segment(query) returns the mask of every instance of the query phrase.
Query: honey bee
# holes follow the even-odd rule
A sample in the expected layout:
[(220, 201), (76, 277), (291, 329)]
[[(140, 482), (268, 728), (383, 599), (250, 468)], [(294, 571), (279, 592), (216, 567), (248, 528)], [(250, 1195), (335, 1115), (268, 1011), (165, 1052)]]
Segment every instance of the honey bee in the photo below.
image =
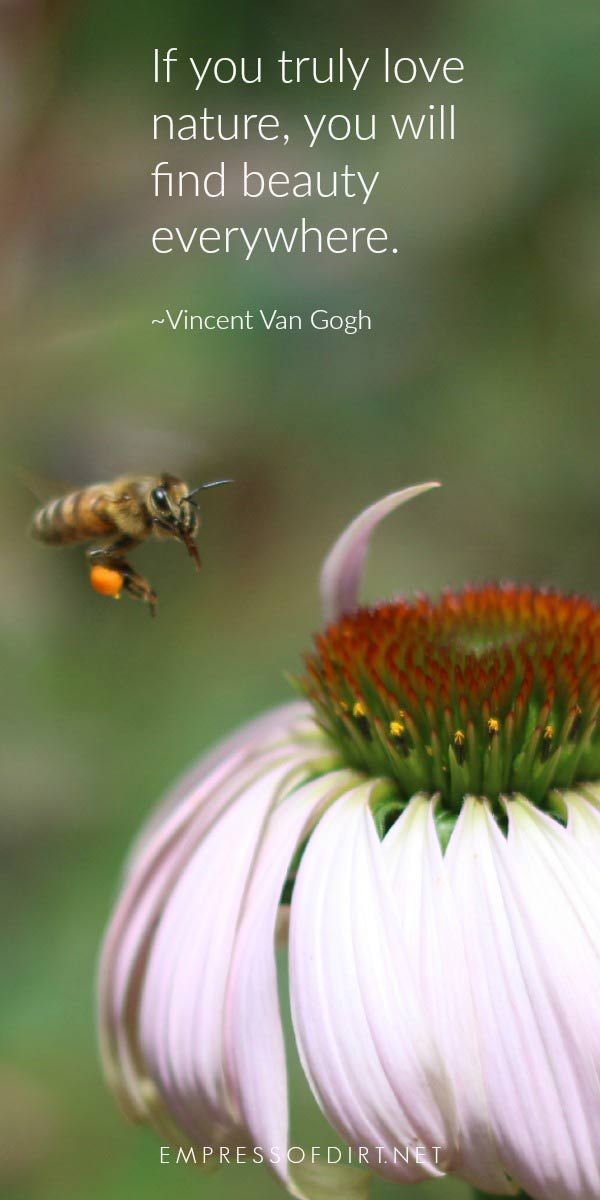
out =
[(33, 516), (31, 530), (35, 538), (49, 545), (68, 546), (99, 540), (105, 543), (87, 550), (87, 557), (91, 565), (90, 582), (98, 593), (118, 597), (123, 590), (133, 598), (147, 602), (153, 617), (156, 610), (157, 596), (149, 582), (132, 568), (125, 555), (153, 536), (159, 539), (174, 538), (183, 543), (199, 570), (201, 564), (196, 542), (201, 517), (195, 498), (201, 491), (233, 482), (229, 479), (212, 481), (191, 489), (184, 481), (170, 474), (156, 475), (122, 476), (111, 482), (94, 484), (45, 503)]

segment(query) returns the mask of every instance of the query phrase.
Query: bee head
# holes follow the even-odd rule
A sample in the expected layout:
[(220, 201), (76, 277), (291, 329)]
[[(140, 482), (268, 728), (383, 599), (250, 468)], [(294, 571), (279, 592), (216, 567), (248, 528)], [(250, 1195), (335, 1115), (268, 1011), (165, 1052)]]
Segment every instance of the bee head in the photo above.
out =
[(150, 491), (148, 506), (151, 518), (157, 529), (184, 542), (189, 553), (199, 567), (200, 561), (195, 541), (200, 524), (200, 515), (195, 497), (202, 490), (230, 482), (232, 480), (220, 480), (204, 484), (188, 492), (186, 483), (173, 477), (164, 477), (162, 481)]

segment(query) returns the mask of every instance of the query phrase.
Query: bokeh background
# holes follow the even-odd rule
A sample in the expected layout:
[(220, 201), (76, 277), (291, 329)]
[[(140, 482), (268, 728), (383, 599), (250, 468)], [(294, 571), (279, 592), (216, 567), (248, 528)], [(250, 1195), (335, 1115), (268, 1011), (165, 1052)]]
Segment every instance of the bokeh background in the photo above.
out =
[[(207, 1181), (189, 1167), (159, 1167), (158, 1139), (123, 1123), (101, 1081), (95, 1048), (93, 987), (97, 950), (127, 846), (152, 804), (177, 773), (218, 736), (290, 693), (284, 672), (294, 671), (319, 619), (316, 584), (320, 559), (345, 521), (367, 502), (403, 484), (439, 476), (446, 486), (391, 520), (378, 535), (367, 586), (370, 595), (506, 577), (594, 592), (598, 587), (598, 303), (600, 299), (597, 8), (552, 0), (396, 0), (368, 5), (245, 3), (1, 0), (2, 112), (0, 118), (0, 342), (2, 417), (0, 633), (2, 640), (2, 900), (7, 919), (1, 1004), (0, 1136), (4, 1192), (15, 1200), (118, 1200), (122, 1197), (277, 1197), (279, 1188), (260, 1168), (225, 1171)], [(150, 250), (150, 232), (167, 215), (152, 195), (148, 172), (159, 157), (178, 161), (175, 147), (158, 152), (150, 137), (153, 108), (195, 111), (189, 91), (153, 94), (152, 48), (176, 45), (195, 53), (326, 53), (341, 45), (351, 52), (461, 56), (467, 82), (440, 95), (372, 86), (356, 102), (346, 93), (213, 90), (205, 103), (225, 111), (276, 107), (293, 132), (301, 111), (406, 111), (443, 98), (457, 102), (457, 143), (313, 150), (310, 166), (379, 165), (384, 181), (368, 210), (338, 205), (180, 207), (181, 223), (277, 223), (303, 211), (328, 225), (365, 215), (392, 228), (400, 255), (380, 258), (158, 258)], [(47, 550), (29, 541), (25, 530), (34, 502), (23, 476), (77, 483), (138, 469), (168, 469), (198, 481), (224, 473), (236, 476), (236, 487), (206, 497), (201, 577), (177, 547), (146, 548), (137, 557), (159, 589), (161, 608), (155, 624), (138, 605), (103, 601), (89, 590), (82, 554)], [(260, 305), (294, 310), (366, 308), (377, 320), (372, 335), (173, 334), (149, 324), (165, 306), (233, 312)], [(293, 1068), (294, 1138), (326, 1144), (330, 1139)], [(309, 165), (294, 138), (285, 155), (256, 147), (247, 153), (258, 164)], [(420, 1187), (421, 1200), (465, 1196), (459, 1184)], [(202, 147), (185, 146), (186, 165), (204, 162)]]

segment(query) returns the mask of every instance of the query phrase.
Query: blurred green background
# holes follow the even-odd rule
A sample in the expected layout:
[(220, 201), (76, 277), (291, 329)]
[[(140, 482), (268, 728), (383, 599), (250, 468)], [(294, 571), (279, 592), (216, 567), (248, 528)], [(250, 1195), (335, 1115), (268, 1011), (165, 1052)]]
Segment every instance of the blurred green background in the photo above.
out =
[[(127, 846), (149, 809), (174, 776), (218, 736), (290, 693), (283, 671), (294, 670), (319, 619), (316, 584), (321, 557), (346, 520), (388, 489), (437, 476), (446, 486), (387, 523), (379, 535), (368, 578), (369, 596), (500, 577), (592, 591), (598, 589), (598, 304), (600, 288), (597, 8), (549, 0), (419, 0), (368, 5), (232, 3), (5, 0), (0, 9), (3, 96), (0, 135), (2, 450), (0, 634), (2, 638), (2, 885), (8, 932), (3, 964), (0, 1120), (5, 1194), (17, 1200), (118, 1200), (126, 1196), (276, 1197), (279, 1187), (259, 1168), (225, 1171), (207, 1181), (188, 1167), (160, 1167), (157, 1138), (124, 1125), (101, 1081), (95, 1048), (93, 986), (97, 950)], [(366, 215), (391, 227), (400, 252), (395, 258), (156, 258), (149, 236), (168, 214), (152, 196), (149, 172), (158, 158), (178, 159), (175, 147), (158, 152), (150, 137), (153, 109), (279, 110), (293, 132), (303, 111), (415, 111), (436, 98), (456, 101), (457, 143), (324, 148), (308, 154), (293, 140), (287, 152), (238, 146), (237, 155), (296, 169), (341, 163), (381, 167), (384, 181), (367, 211), (346, 200), (335, 205), (180, 208), (181, 224), (279, 223), (298, 211), (332, 225)], [(193, 481), (232, 473), (237, 486), (206, 497), (200, 578), (178, 546), (147, 548), (136, 557), (161, 594), (156, 623), (138, 605), (103, 601), (89, 590), (82, 553), (46, 551), (25, 536), (34, 501), (14, 471), (18, 466), (46, 479), (77, 483), (138, 469), (179, 471)], [(369, 86), (358, 94), (220, 90), (192, 100), (188, 91), (153, 94), (152, 48), (174, 45), (195, 53), (358, 52), (461, 56), (467, 81), (450, 96)], [(371, 335), (175, 334), (149, 323), (166, 306), (228, 312), (261, 305), (305, 312), (322, 305), (341, 313), (360, 306), (375, 316)], [(330, 1138), (293, 1070), (294, 1137), (324, 1143)], [(421, 1200), (466, 1195), (459, 1184), (420, 1187)], [(203, 162), (202, 146), (178, 152), (187, 166)]]

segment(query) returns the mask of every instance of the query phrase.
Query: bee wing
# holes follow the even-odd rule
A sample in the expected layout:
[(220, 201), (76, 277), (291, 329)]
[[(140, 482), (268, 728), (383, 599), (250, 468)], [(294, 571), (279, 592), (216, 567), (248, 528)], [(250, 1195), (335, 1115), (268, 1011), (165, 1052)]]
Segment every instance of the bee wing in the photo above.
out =
[(20, 464), (10, 464), (8, 469), (21, 486), (40, 503), (44, 503), (56, 496), (64, 495), (69, 491), (76, 490), (76, 485), (70, 486), (63, 481), (54, 481), (44, 476), (39, 476)]
[[(69, 483), (62, 480), (52, 480), (48, 477), (38, 476), (19, 464), (11, 464), (10, 470), (19, 483), (40, 503), (44, 504), (56, 497), (61, 497), (73, 492), (84, 491), (88, 485), (84, 483)], [(112, 483), (90, 485), (102, 491), (106, 501), (120, 505), (129, 503), (131, 498), (126, 495), (117, 495), (112, 489)]]

